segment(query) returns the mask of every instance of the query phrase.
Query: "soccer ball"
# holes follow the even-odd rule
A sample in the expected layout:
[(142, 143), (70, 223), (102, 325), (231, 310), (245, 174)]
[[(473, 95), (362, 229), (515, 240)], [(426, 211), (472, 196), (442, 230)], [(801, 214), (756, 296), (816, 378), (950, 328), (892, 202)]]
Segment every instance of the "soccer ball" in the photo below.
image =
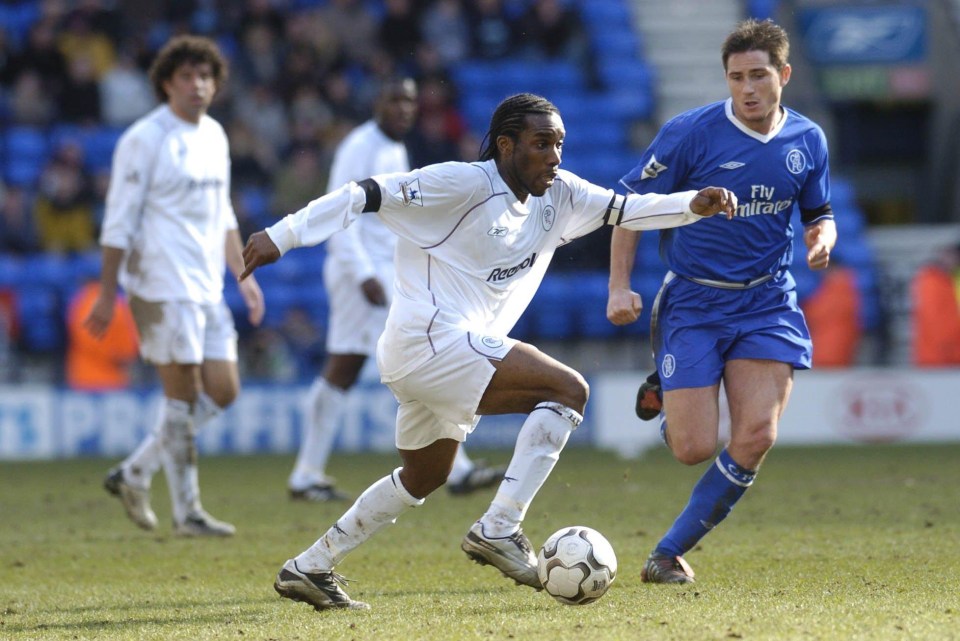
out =
[(591, 603), (604, 595), (615, 578), (617, 570), (617, 560), (612, 546), (602, 534), (588, 527), (580, 526), (570, 526), (557, 531), (545, 542), (538, 555), (538, 576), (545, 590), (558, 601), (567, 605), (581, 605)]

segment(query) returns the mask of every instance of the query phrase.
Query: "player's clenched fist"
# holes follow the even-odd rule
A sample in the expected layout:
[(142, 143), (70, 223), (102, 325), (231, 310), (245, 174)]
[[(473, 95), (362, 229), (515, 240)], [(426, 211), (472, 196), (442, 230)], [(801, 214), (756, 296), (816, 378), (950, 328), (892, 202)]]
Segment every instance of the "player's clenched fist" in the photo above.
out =
[(250, 275), (258, 267), (276, 262), (281, 255), (279, 250), (267, 233), (263, 231), (259, 231), (250, 236), (243, 250), (242, 256), (244, 261), (244, 269), (237, 280), (242, 281)]
[(691, 200), (690, 207), (694, 214), (706, 217), (712, 216), (723, 211), (728, 219), (732, 219), (737, 207), (737, 197), (733, 192), (724, 188), (714, 187), (707, 187), (699, 191), (695, 197)]

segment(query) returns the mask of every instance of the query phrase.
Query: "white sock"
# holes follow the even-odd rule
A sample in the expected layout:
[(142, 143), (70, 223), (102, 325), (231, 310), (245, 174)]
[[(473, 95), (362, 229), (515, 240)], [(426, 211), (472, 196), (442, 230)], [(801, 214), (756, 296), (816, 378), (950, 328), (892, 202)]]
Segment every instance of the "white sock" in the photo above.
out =
[(194, 404), (191, 415), (192, 416), (195, 430), (198, 431), (208, 423), (223, 412), (223, 409), (219, 406), (204, 392), (200, 392), (196, 402)]
[(462, 481), (468, 476), (475, 466), (474, 462), (469, 458), (462, 445), (457, 450), (451, 471), (447, 478), (447, 483), (458, 483)]
[(165, 418), (158, 441), (161, 446), (161, 457), (171, 497), (173, 517), (176, 523), (182, 523), (190, 511), (200, 509), (200, 504), (197, 473), (197, 451), (192, 417), (189, 403), (172, 399), (166, 399)]
[(570, 434), (582, 422), (582, 415), (559, 403), (545, 402), (537, 405), (524, 422), (517, 439), (514, 453), (498, 492), (487, 511), (480, 520), (485, 535), (495, 538), (508, 536), (516, 532), (531, 502), (552, 471)]
[(295, 490), (304, 490), (312, 485), (326, 482), (325, 470), (340, 423), (346, 391), (331, 385), (322, 377), (317, 377), (311, 386), (307, 399), (306, 424), (303, 437), (294, 468), (288, 480), (288, 488)]
[(144, 438), (135, 450), (121, 464), (125, 481), (133, 487), (149, 491), (152, 479), (162, 465), (161, 456), (161, 448), (158, 436), (165, 420), (167, 404), (163, 403), (160, 408), (156, 422), (152, 430)]
[[(132, 486), (139, 489), (149, 490), (153, 477), (159, 470), (162, 465), (162, 448), (158, 437), (164, 424), (166, 413), (166, 403), (161, 406), (156, 423), (151, 432), (147, 434), (136, 450), (127, 457), (121, 465), (124, 472), (124, 480)], [(223, 411), (206, 393), (201, 393), (194, 406), (192, 414), (194, 430), (197, 431)]]
[(395, 522), (398, 516), (409, 509), (423, 504), (424, 500), (415, 498), (404, 488), (399, 479), (399, 473), (402, 468), (397, 468), (394, 472), (371, 485), (326, 533), (309, 548), (296, 557), (297, 567), (306, 572), (330, 571), (350, 552), (386, 526)]

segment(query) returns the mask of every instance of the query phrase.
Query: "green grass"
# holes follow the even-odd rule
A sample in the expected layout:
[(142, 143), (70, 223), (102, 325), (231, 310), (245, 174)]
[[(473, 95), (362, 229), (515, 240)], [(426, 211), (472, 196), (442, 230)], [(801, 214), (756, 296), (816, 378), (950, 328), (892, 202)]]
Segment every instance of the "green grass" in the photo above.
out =
[[(0, 639), (204, 640), (209, 639), (305, 640), (611, 639), (713, 640), (960, 639), (960, 445), (912, 447), (889, 446), (775, 449), (755, 485), (725, 523), (686, 556), (699, 577), (695, 586), (650, 586), (639, 582), (641, 562), (682, 506), (704, 467), (684, 468), (661, 450), (635, 462), (584, 449), (568, 450), (527, 516), (525, 531), (538, 543), (562, 526), (580, 524), (596, 528), (610, 539), (621, 561), (617, 580), (603, 600), (585, 607), (563, 607), (545, 594), (516, 586), (491, 568), (471, 564), (459, 550), (459, 539), (487, 505), (492, 493), (453, 499), (442, 491), (349, 557), (338, 569), (353, 579), (350, 595), (372, 603), (370, 612), (319, 612), (276, 597), (271, 584), (281, 563), (308, 546), (339, 516), (345, 506), (291, 504), (284, 495), (290, 457), (206, 458), (201, 465), (205, 507), (238, 526), (238, 536), (227, 540), (184, 540), (170, 537), (168, 501), (161, 477), (154, 485), (155, 503), (162, 525), (158, 533), (139, 532), (99, 485), (110, 462), (98, 460), (0, 464)], [(396, 465), (396, 456), (336, 456), (330, 470), (355, 494)], [(508, 453), (487, 453), (489, 460), (504, 461)]]

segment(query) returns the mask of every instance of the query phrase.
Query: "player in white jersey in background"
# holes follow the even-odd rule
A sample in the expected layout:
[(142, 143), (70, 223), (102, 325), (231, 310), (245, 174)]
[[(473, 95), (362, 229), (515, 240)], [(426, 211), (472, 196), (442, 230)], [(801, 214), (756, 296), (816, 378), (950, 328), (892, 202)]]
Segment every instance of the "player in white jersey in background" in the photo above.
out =
[[(231, 314), (223, 299), (224, 263), (235, 276), (243, 269), (242, 244), (230, 198), (230, 166), (228, 142), (222, 126), (206, 114), (213, 98), (226, 79), (227, 63), (212, 40), (191, 36), (172, 38), (160, 51), (150, 70), (152, 84), (162, 104), (132, 125), (123, 135), (115, 152), (102, 232), (101, 293), (84, 324), (93, 335), (101, 337), (110, 323), (118, 284), (127, 292), (140, 336), (142, 358), (156, 367), (165, 397), (156, 430), (147, 435), (136, 451), (107, 475), (104, 488), (121, 499), (129, 517), (143, 529), (155, 529), (158, 522), (150, 504), (149, 492), (152, 476), (163, 466), (170, 491), (175, 534), (185, 536), (231, 536), (235, 527), (211, 517), (200, 505), (195, 432), (228, 406), (238, 395), (237, 336)], [(239, 285), (252, 324), (259, 325), (264, 313), (263, 295), (255, 280), (246, 280)]]
[[(329, 301), (330, 315), (326, 346), (327, 356), (322, 373), (313, 382), (307, 398), (307, 425), (294, 468), (288, 480), (289, 493), (292, 499), (312, 501), (347, 500), (347, 496), (337, 489), (325, 472), (349, 390), (354, 386), (368, 358), (375, 355), (377, 341), (384, 328), (393, 289), (396, 236), (375, 217), (362, 217), (353, 225), (331, 236), (326, 242), (327, 254), (323, 268), (323, 278)], [(352, 180), (361, 180), (372, 175), (410, 171), (408, 156), (403, 140), (415, 123), (417, 108), (417, 87), (414, 79), (397, 77), (385, 81), (376, 100), (374, 117), (351, 131), (339, 145), (332, 164), (327, 191), (332, 191)], [(453, 495), (461, 495), (492, 485), (502, 479), (504, 469), (475, 464), (460, 447), (446, 485)]]
[(345, 594), (334, 568), (350, 552), (444, 484), (458, 447), (474, 428), (480, 415), (527, 413), (503, 482), (485, 514), (470, 527), (460, 546), (473, 560), (494, 566), (516, 582), (541, 590), (534, 552), (520, 525), (531, 502), (550, 474), (570, 434), (581, 422), (589, 388), (580, 373), (508, 334), (536, 292), (556, 247), (609, 223), (639, 229), (683, 225), (724, 210), (730, 216), (737, 203), (730, 191), (712, 188), (669, 195), (621, 196), (559, 168), (565, 132), (557, 107), (542, 97), (521, 93), (504, 100), (494, 112), (479, 163), (447, 162), (404, 173), (381, 175), (351, 183), (315, 201), (266, 230), (252, 235), (244, 250), (245, 267), (241, 279), (295, 247), (315, 245), (366, 212), (373, 213), (398, 236), (396, 293), (376, 355), (381, 377), (399, 400), (395, 438), (403, 465), (370, 486), (318, 541), (282, 566), (273, 586), (284, 597), (312, 604), (316, 609), (369, 607)]

